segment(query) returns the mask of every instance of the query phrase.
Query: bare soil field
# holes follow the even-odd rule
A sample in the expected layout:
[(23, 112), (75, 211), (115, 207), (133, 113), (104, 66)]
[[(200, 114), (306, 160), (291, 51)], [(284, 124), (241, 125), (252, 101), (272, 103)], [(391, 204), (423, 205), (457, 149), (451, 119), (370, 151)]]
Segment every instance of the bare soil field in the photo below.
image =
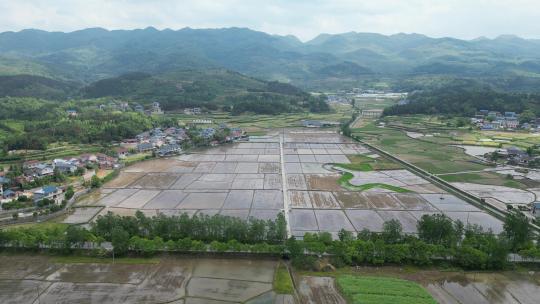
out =
[(313, 207), (316, 208), (330, 209), (333, 208), (342, 208), (334, 197), (331, 192), (315, 191), (309, 191), (309, 193)]
[(301, 303), (318, 304), (345, 304), (347, 303), (338, 291), (336, 287), (334, 278), (328, 277), (305, 276), (301, 278), (298, 288), (298, 291), (301, 298)]
[(332, 191), (339, 191), (343, 190), (338, 183), (340, 176), (339, 174), (324, 174), (326, 175), (318, 174), (310, 174), (305, 176), (308, 187), (308, 190)]
[(368, 199), (364, 194), (355, 192), (347, 192), (341, 191), (339, 192), (335, 192), (333, 193), (338, 202), (345, 208), (366, 209), (373, 208)]

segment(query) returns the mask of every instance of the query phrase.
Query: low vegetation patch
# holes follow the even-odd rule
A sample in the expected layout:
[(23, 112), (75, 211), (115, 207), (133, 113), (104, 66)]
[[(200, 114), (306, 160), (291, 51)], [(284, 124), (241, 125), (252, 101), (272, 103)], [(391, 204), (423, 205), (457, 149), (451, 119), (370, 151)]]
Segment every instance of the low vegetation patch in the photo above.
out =
[[(348, 157), (352, 164), (344, 164), (342, 165), (350, 166), (351, 170), (357, 170), (352, 168), (357, 167), (368, 166), (372, 169), (368, 170), (359, 170), (360, 171), (383, 170), (389, 170), (402, 169), (403, 167), (399, 164), (388, 159), (384, 157), (375, 158), (371, 158), (367, 156), (358, 154), (359, 155), (349, 155)], [(348, 167), (343, 167), (346, 168)]]
[(407, 189), (382, 183), (370, 183), (357, 186), (358, 185), (351, 185), (350, 180), (355, 176), (349, 172), (344, 172), (338, 181), (339, 185), (347, 189), (354, 191), (364, 191), (375, 188), (380, 188), (389, 190), (400, 193), (408, 193), (413, 191)]
[(294, 288), (292, 280), (289, 272), (286, 266), (280, 263), (280, 264), (276, 272), (273, 285), (274, 291), (279, 294), (293, 294), (294, 292)]
[(373, 303), (382, 304), (386, 303), (393, 304), (410, 304), (437, 303), (426, 290), (416, 283), (409, 281), (394, 278), (376, 277), (366, 277), (347, 275), (337, 277), (337, 283), (339, 288), (350, 303), (357, 303), (368, 304)]
[(492, 172), (482, 172), (480, 173), (464, 173), (456, 174), (440, 175), (439, 177), (444, 180), (448, 182), (457, 182), (472, 183), (489, 185), (502, 186), (519, 189), (525, 189), (529, 187), (517, 180), (510, 179), (504, 175)]

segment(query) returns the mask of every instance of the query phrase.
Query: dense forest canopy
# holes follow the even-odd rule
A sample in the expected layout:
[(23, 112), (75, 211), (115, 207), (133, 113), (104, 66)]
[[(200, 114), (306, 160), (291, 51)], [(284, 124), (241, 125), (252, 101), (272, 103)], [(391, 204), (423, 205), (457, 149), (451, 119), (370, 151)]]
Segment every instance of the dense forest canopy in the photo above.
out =
[(416, 91), (409, 95), (409, 103), (404, 105), (395, 105), (384, 110), (384, 114), (389, 115), (412, 114), (454, 114), (466, 116), (474, 116), (476, 112), (483, 109), (502, 112), (509, 111), (520, 113), (528, 110), (533, 112), (536, 116), (540, 116), (540, 94), (516, 93), (496, 91), (487, 86), (479, 85), (475, 83), (458, 82), (444, 86), (436, 87), (420, 91)]

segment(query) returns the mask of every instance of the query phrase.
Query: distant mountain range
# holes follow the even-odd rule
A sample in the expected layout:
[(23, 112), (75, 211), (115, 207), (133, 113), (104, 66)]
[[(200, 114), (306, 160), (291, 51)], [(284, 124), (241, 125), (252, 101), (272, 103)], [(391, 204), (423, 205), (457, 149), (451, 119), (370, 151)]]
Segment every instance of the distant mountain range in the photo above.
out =
[[(109, 31), (98, 27), (68, 33), (33, 30), (0, 33), (0, 75), (33, 75), (70, 83), (78, 83), (82, 86), (99, 80), (133, 72), (160, 74), (189, 69), (227, 69), (262, 79), (289, 82), (310, 89), (323, 87), (328, 83), (355, 83), (375, 78), (400, 79), (425, 76), (486, 78), (499, 83), (520, 79), (536, 84), (540, 79), (540, 40), (523, 39), (515, 36), (502, 36), (492, 39), (461, 40), (452, 38), (432, 38), (417, 34), (398, 34), (389, 36), (367, 33), (322, 34), (310, 41), (303, 42), (292, 36), (278, 36), (243, 28), (160, 30), (149, 28), (137, 30), (119, 30)], [(56, 88), (57, 83), (46, 83)]]

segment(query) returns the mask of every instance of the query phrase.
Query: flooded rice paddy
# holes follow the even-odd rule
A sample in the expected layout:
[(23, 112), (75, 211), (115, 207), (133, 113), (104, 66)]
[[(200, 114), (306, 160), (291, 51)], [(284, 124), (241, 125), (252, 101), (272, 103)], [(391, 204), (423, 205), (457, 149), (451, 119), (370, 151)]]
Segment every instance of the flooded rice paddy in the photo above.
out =
[(56, 263), (54, 259), (43, 256), (22, 256), (2, 255), (0, 261), (0, 303), (173, 303), (236, 303), (240, 302), (255, 303), (290, 303), (290, 296), (276, 295), (272, 290), (273, 276), (279, 261), (271, 260), (220, 259), (203, 259), (164, 257), (154, 264), (97, 264), (89, 263), (75, 264)]
[(398, 219), (406, 232), (415, 233), (417, 220), (424, 214), (444, 213), (454, 219), (491, 228), (496, 234), (502, 230), (502, 223), (479, 209), (453, 196), (406, 170), (393, 170), (362, 172), (354, 172), (353, 184), (382, 183), (400, 187), (411, 191), (411, 193), (396, 193), (386, 189), (376, 188), (362, 192), (346, 190), (337, 184), (341, 173), (327, 170), (326, 163), (350, 163), (348, 155), (374, 155), (372, 151), (332, 131), (293, 129), (259, 139), (201, 150), (171, 158), (146, 161), (124, 168), (118, 177), (80, 200), (77, 206), (98, 207), (77, 211), (65, 220), (70, 223), (80, 223), (110, 211), (123, 215), (133, 215), (138, 209), (150, 216), (162, 213), (166, 215), (193, 214), (218, 214), (245, 218), (274, 219), (279, 212), (286, 210), (286, 216), (291, 228), (290, 234), (301, 237), (307, 232), (326, 231), (336, 235), (340, 228), (356, 232), (366, 228), (375, 231), (380, 231), (385, 220)]

